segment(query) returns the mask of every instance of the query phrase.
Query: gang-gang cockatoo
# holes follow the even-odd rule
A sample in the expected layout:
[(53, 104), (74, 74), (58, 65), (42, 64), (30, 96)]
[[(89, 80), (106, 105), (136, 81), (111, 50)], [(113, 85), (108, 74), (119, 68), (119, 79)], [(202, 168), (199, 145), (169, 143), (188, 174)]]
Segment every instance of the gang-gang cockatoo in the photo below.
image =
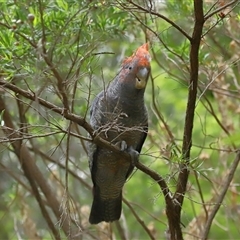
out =
[(105, 90), (99, 93), (93, 101), (90, 111), (90, 123), (94, 130), (102, 137), (108, 141), (119, 146), (121, 150), (129, 153), (131, 157), (125, 159), (120, 155), (105, 148), (100, 147), (92, 142), (89, 145), (89, 163), (93, 185), (93, 201), (89, 221), (92, 224), (97, 224), (102, 221), (111, 222), (119, 219), (121, 214), (122, 206), (122, 189), (125, 182), (134, 169), (134, 164), (137, 160), (143, 144), (146, 138), (148, 129), (148, 117), (146, 108), (144, 102), (144, 94), (147, 82), (150, 72), (150, 62), (151, 58), (148, 49), (147, 43), (138, 48), (134, 54), (123, 61), (120, 71), (114, 79)]

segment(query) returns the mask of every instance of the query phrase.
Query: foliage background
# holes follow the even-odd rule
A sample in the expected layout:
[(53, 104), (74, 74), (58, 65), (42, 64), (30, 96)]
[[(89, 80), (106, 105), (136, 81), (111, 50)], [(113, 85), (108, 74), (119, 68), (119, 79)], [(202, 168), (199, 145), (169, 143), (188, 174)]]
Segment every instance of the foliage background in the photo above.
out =
[[(0, 159), (0, 196), (0, 239), (52, 239), (54, 235), (39, 205), (41, 200), (49, 217), (62, 238), (79, 239), (164, 239), (168, 228), (164, 197), (157, 183), (137, 169), (124, 188), (124, 200), (122, 217), (119, 222), (110, 225), (103, 223), (96, 226), (89, 225), (88, 218), (92, 198), (86, 146), (87, 132), (75, 122), (65, 118), (52, 109), (62, 108), (81, 117), (88, 121), (88, 110), (92, 99), (114, 78), (124, 57), (131, 55), (134, 50), (146, 41), (151, 42), (152, 72), (146, 92), (145, 99), (149, 114), (149, 133), (140, 157), (140, 161), (160, 174), (173, 192), (177, 184), (179, 171), (179, 165), (182, 161), (182, 145), (189, 86), (190, 59), (189, 54), (191, 47), (189, 41), (171, 22), (175, 23), (190, 37), (194, 26), (194, 10), (193, 1), (78, 1), (74, 0), (40, 1), (8, 1), (1, 3), (0, 39), (1, 79), (0, 86), (1, 104)], [(199, 62), (198, 91), (193, 130), (191, 156), (188, 166), (190, 173), (181, 219), (182, 229), (185, 239), (201, 239), (208, 220), (216, 205), (220, 205), (209, 232), (208, 239), (239, 239), (240, 234), (238, 224), (240, 220), (239, 190), (240, 174), (237, 167), (231, 172), (232, 167), (240, 141), (240, 96), (240, 67), (239, 63), (240, 47), (239, 36), (240, 28), (239, 1), (204, 1), (204, 14), (209, 17), (204, 24), (199, 54)], [(42, 177), (40, 181), (29, 178), (23, 163), (33, 163)], [(17, 90), (8, 87), (7, 82), (35, 96), (36, 100), (26, 97)], [(38, 98), (54, 104), (52, 108), (44, 107)], [(24, 146), (29, 158), (24, 158), (19, 146)], [(50, 190), (49, 199), (41, 186), (45, 184)], [(228, 190), (221, 203), (218, 200), (224, 189)], [(54, 212), (53, 197), (61, 214)], [(10, 122), (14, 125), (14, 131), (9, 132), (9, 127)], [(226, 184), (229, 175), (234, 175), (233, 180)], [(151, 14), (143, 9), (149, 9), (157, 14)], [(164, 16), (172, 22), (165, 20), (160, 16)]]

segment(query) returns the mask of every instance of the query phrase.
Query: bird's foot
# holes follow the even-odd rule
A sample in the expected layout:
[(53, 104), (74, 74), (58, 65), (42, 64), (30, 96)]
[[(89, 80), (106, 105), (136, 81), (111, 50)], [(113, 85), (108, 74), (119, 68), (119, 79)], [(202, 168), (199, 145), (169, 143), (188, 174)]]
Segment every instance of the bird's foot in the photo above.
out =
[(125, 151), (126, 152), (130, 155), (131, 159), (131, 162), (133, 166), (135, 166), (139, 159), (139, 152), (135, 150), (132, 146), (128, 147), (126, 141), (121, 141), (116, 144), (121, 146), (120, 147), (121, 151)]
[(131, 146), (127, 148), (127, 152), (128, 152), (131, 158), (132, 165), (135, 167), (139, 160), (139, 152), (135, 150), (132, 146)]

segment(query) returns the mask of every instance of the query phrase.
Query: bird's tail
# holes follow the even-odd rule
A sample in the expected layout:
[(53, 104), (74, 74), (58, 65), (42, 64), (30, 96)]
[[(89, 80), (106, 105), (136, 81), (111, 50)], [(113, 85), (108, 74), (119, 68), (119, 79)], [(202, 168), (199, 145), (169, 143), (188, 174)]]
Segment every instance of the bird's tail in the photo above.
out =
[(98, 224), (98, 223), (103, 221), (107, 222), (111, 222), (119, 219), (121, 215), (122, 205), (122, 192), (120, 192), (119, 197), (112, 199), (103, 200), (100, 196), (100, 192), (96, 188), (93, 190), (94, 196), (89, 221), (92, 224)]

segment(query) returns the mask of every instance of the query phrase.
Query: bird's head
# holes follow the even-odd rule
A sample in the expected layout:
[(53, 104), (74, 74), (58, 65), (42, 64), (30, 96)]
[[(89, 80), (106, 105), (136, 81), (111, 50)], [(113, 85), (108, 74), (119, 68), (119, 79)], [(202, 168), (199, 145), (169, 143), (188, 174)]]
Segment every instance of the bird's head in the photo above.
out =
[(130, 81), (134, 80), (134, 84), (136, 89), (144, 89), (146, 86), (149, 74), (151, 69), (150, 65), (151, 57), (149, 51), (148, 52), (149, 47), (148, 43), (145, 43), (137, 49), (135, 53), (131, 56), (125, 59), (122, 64), (122, 70), (124, 71), (121, 73), (126, 75), (125, 81)]

